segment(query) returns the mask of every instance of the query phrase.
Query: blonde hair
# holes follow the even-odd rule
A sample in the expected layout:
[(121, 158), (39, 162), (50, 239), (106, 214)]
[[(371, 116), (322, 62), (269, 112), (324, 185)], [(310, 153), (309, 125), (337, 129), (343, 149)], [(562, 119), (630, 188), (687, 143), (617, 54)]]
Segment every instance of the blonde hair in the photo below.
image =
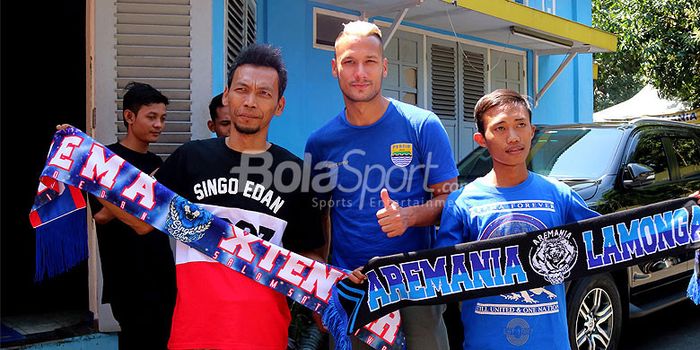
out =
[(382, 34), (380, 29), (373, 23), (359, 20), (343, 24), (344, 28), (343, 31), (340, 32), (335, 41), (336, 46), (340, 39), (346, 36), (354, 36), (365, 37), (374, 36), (378, 38), (381, 44), (382, 40)]

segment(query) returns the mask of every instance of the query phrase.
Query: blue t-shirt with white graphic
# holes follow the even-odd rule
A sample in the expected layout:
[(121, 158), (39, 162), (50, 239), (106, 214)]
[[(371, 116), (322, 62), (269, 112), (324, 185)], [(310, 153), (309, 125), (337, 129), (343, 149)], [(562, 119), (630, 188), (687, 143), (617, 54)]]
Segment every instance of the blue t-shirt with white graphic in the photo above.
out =
[[(460, 190), (452, 193), (448, 198), (443, 211), (436, 246), (443, 247), (471, 241), (482, 240), (523, 232), (529, 232), (554, 227), (597, 216), (596, 212), (589, 209), (579, 195), (561, 182), (530, 172), (526, 181), (514, 187), (500, 188), (485, 183), (483, 178), (479, 178)], [(496, 296), (471, 299), (462, 301), (462, 318), (464, 329), (464, 349), (570, 349), (568, 341), (564, 284), (559, 284)]]
[(327, 177), (332, 176), (338, 181), (322, 200), (330, 200), (319, 204), (330, 206), (332, 227), (331, 256), (333, 263), (344, 268), (353, 269), (364, 265), (373, 257), (429, 248), (435, 236), (435, 227), (412, 227), (399, 237), (388, 238), (378, 224), (376, 212), (384, 207), (380, 194), (382, 188), (387, 188), (390, 197), (404, 207), (423, 204), (431, 198), (431, 194), (425, 190), (431, 185), (451, 179), (458, 175), (447, 134), (438, 117), (432, 112), (391, 99), (388, 108), (379, 120), (368, 126), (354, 126), (348, 122), (344, 110), (309, 137), (305, 150), (312, 156), (314, 175), (322, 173)]

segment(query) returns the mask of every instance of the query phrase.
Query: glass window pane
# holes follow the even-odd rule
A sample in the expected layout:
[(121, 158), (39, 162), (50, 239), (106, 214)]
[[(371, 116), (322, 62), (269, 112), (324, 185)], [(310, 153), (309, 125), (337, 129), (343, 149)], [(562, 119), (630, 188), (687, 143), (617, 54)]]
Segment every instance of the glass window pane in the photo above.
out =
[[(501, 61), (500, 61), (492, 56), (491, 61), (494, 66), (491, 70), (492, 79), (506, 79), (506, 65), (503, 58), (501, 56)], [(504, 55), (504, 53), (493, 53), (496, 55)]]
[[(384, 51), (385, 57), (390, 61), (397, 61), (399, 60), (398, 49), (398, 43), (395, 39), (390, 41), (388, 46)], [(383, 35), (385, 34), (384, 32)]]
[(387, 68), (388, 72), (387, 71), (387, 76), (384, 80), (384, 84), (394, 87), (399, 87), (399, 64), (389, 63)]
[(415, 105), (417, 105), (417, 97), (415, 93), (404, 93), (402, 99), (401, 99), (403, 102)]
[(519, 61), (509, 60), (505, 60), (507, 70), (506, 73), (506, 78), (509, 79), (515, 80), (519, 80), (520, 76), (520, 68), (519, 70), (520, 63)]
[[(613, 154), (610, 150), (615, 148), (619, 144), (622, 132), (615, 128), (595, 128), (591, 129), (545, 129), (536, 134), (528, 160), (528, 165), (531, 170), (542, 175), (555, 177), (562, 180), (575, 179), (597, 179), (603, 176), (608, 167), (611, 163)], [(591, 154), (597, 154), (596, 162), (581, 162)]]
[(399, 39), (400, 51), (400, 58), (401, 62), (405, 63), (409, 63), (418, 64), (418, 56), (417, 52), (418, 50), (417, 46), (417, 42), (404, 39)]
[(382, 93), (385, 97), (390, 98), (397, 100), (399, 100), (399, 93), (398, 91), (383, 89)]
[(318, 13), (316, 19), (316, 44), (333, 46), (336, 38), (343, 28), (343, 24), (352, 21), (346, 18), (342, 18)]
[(640, 137), (635, 150), (631, 158), (630, 162), (637, 163), (650, 167), (655, 171), (655, 179), (654, 183), (658, 183), (663, 181), (667, 181), (670, 179), (669, 174), (669, 168), (661, 137), (647, 134)]
[(700, 146), (694, 139), (686, 138), (672, 138), (672, 142), (676, 159), (678, 164), (681, 178), (689, 178), (697, 176), (700, 176)]
[(413, 67), (405, 67), (403, 68), (402, 77), (402, 87), (418, 88), (417, 87), (417, 69)]

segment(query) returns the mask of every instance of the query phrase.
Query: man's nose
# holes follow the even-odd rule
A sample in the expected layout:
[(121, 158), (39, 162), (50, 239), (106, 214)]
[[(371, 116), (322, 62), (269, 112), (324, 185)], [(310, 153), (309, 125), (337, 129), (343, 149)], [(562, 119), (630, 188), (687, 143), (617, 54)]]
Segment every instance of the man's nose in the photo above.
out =
[(512, 128), (509, 128), (508, 131), (508, 137), (507, 142), (510, 143), (516, 143), (520, 141), (520, 137), (516, 130)]
[(246, 94), (243, 100), (243, 103), (244, 107), (253, 108), (255, 108), (257, 102), (256, 101), (256, 94), (252, 92), (247, 94)]
[(366, 77), (366, 68), (364, 64), (360, 63), (358, 65), (357, 63), (357, 68), (355, 71), (355, 80), (364, 80)]

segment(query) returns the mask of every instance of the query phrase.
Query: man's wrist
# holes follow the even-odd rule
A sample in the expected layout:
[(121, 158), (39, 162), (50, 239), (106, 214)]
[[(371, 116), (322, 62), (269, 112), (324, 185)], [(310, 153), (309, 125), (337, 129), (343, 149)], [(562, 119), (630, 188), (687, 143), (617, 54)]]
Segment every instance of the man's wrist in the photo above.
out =
[(401, 214), (402, 218), (406, 224), (406, 228), (409, 228), (415, 226), (416, 222), (416, 210), (419, 209), (415, 206), (412, 206), (403, 208)]

